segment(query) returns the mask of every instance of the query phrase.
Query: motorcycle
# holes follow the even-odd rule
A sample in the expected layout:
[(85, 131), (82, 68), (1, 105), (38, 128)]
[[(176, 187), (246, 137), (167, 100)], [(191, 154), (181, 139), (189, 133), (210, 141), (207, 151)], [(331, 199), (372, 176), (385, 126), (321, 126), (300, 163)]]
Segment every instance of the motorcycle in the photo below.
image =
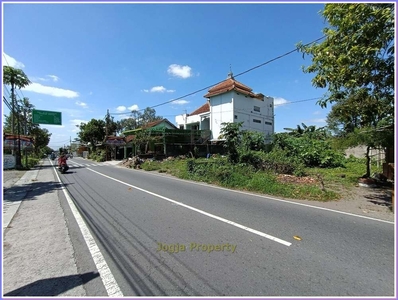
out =
[(67, 173), (66, 172), (69, 168), (69, 166), (65, 163), (67, 162), (63, 162), (58, 168), (59, 171), (63, 174)]

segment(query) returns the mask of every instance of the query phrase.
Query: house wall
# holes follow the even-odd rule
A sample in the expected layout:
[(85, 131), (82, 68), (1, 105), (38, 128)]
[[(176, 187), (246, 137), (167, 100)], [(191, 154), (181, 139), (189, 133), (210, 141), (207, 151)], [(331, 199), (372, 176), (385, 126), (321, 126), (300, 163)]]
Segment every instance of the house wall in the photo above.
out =
[(212, 139), (218, 139), (220, 135), (221, 127), (221, 123), (227, 123), (234, 122), (233, 103), (233, 91), (227, 93), (215, 96), (210, 99), (210, 128), (212, 132)]
[(206, 118), (202, 118), (201, 126), (199, 127), (202, 127), (198, 129), (203, 130), (210, 130), (210, 116)]
[[(183, 124), (185, 129), (190, 129), (192, 125), (200, 124), (199, 127), (200, 130), (211, 130), (212, 134), (212, 139), (217, 139), (220, 137), (221, 125), (222, 123), (233, 122), (243, 122), (242, 130), (258, 131), (264, 133), (265, 137), (274, 133), (274, 99), (271, 97), (264, 97), (264, 101), (240, 94), (234, 91), (230, 91), (230, 92), (212, 97), (210, 100), (210, 119), (204, 119), (199, 115), (187, 116), (186, 114), (180, 115), (175, 118), (178, 127)], [(260, 111), (255, 111), (255, 107), (259, 110)]]
[(243, 122), (241, 130), (245, 130), (263, 132), (265, 136), (273, 134), (274, 130), (274, 102), (272, 97), (264, 97), (264, 101), (234, 92), (233, 105), (234, 103), (234, 122)]

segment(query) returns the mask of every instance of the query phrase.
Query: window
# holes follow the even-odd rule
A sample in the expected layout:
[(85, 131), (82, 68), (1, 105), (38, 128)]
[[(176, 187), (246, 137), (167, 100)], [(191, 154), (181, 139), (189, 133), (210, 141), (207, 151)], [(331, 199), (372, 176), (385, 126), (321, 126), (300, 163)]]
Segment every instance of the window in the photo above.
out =
[(261, 120), (255, 119), (253, 119), (253, 122), (256, 123), (261, 123)]
[(260, 112), (260, 107), (256, 106), (254, 106), (254, 111), (256, 112)]
[(180, 125), (179, 128), (180, 129), (184, 129), (184, 125)]
[(272, 122), (265, 121), (265, 124), (268, 125), (272, 125)]
[(233, 116), (235, 117), (233, 118), (238, 119), (238, 116), (236, 115)]

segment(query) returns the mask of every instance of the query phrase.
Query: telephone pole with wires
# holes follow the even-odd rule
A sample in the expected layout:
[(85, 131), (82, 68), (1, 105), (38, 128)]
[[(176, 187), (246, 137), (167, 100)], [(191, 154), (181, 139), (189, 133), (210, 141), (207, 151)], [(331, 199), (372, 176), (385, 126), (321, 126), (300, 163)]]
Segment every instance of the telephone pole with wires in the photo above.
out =
[(108, 131), (110, 116), (109, 109), (107, 109), (107, 113), (105, 119), (105, 150), (106, 154), (105, 161), (108, 161), (108, 147), (107, 143), (108, 137)]

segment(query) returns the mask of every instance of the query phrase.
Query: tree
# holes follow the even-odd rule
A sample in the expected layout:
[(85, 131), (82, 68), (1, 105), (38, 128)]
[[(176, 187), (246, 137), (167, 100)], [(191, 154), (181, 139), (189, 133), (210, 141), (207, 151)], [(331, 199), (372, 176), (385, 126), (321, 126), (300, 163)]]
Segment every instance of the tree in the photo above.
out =
[[(5, 132), (12, 133), (12, 126), (16, 127), (18, 124), (18, 122), (22, 122), (22, 131), (24, 135), (28, 135), (31, 130), (39, 126), (38, 124), (34, 124), (30, 121), (32, 117), (32, 111), (35, 106), (29, 102), (29, 98), (26, 97), (16, 103), (17, 108), (14, 114), (10, 111), (9, 115), (4, 115), (4, 119), (3, 130)], [(13, 115), (15, 116), (13, 119)]]
[(152, 108), (148, 107), (147, 106), (141, 114), (141, 112), (137, 110), (133, 110), (132, 112), (132, 116), (129, 120), (129, 126), (134, 127), (133, 129), (140, 128), (151, 122), (158, 121), (156, 120), (161, 120), (164, 118), (161, 116), (156, 116), (156, 110)]
[(38, 127), (35, 128), (34, 127), (30, 133), (34, 140), (34, 151), (36, 155), (39, 155), (40, 153), (43, 149), (45, 150), (49, 143), (51, 135), (52, 135), (47, 129), (43, 129)]
[[(328, 126), (340, 136), (344, 136), (348, 139), (347, 144), (364, 143), (369, 147), (374, 147), (389, 144), (393, 141), (393, 134), (380, 134), (376, 139), (373, 132), (379, 132), (383, 126), (390, 126), (394, 124), (394, 26), (394, 4), (379, 3), (363, 4), (365, 3), (341, 4), (326, 4), (322, 14), (331, 27), (323, 29), (326, 38), (322, 43), (304, 46), (300, 43), (297, 48), (304, 54), (312, 57), (312, 65), (303, 68), (304, 73), (315, 73), (315, 77), (311, 80), (314, 86), (320, 88), (327, 88), (328, 92), (318, 103), (322, 107), (326, 107), (328, 103), (334, 104), (328, 118)], [(368, 156), (367, 174), (369, 177), (370, 159)]]
[(156, 116), (156, 110), (152, 108), (148, 107), (146, 107), (141, 116), (142, 121), (142, 125), (141, 126), (145, 125), (148, 123), (156, 121), (161, 120), (164, 118), (160, 116)]
[(321, 88), (327, 88), (329, 93), (318, 103), (324, 107), (329, 102), (331, 103), (342, 99), (346, 99), (348, 95), (354, 95), (359, 92), (364, 93), (372, 99), (385, 101), (393, 106), (394, 95), (394, 4), (366, 4), (362, 3), (346, 4), (326, 4), (322, 14), (331, 27), (323, 29), (326, 38), (322, 43), (305, 46), (299, 43), (298, 47), (301, 52), (312, 57), (312, 65), (303, 68), (304, 73), (316, 73), (312, 80), (313, 86)]
[(137, 128), (137, 123), (136, 119), (132, 118), (126, 118), (128, 119), (123, 119), (119, 121), (117, 121), (117, 127), (118, 132), (123, 132), (128, 130), (132, 130)]
[[(10, 85), (11, 87), (12, 108), (11, 119), (12, 119), (11, 124), (11, 129), (13, 134), (15, 133), (14, 120), (14, 115), (16, 114), (15, 107), (16, 102), (15, 91), (16, 87), (20, 89), (30, 84), (31, 83), (27, 76), (21, 69), (17, 69), (7, 66), (3, 66), (3, 84)], [(16, 153), (16, 167), (19, 168), (22, 166), (21, 161), (20, 144), (18, 144), (18, 149)], [(18, 134), (20, 133), (20, 124), (21, 123), (17, 122)]]
[[(16, 69), (12, 67), (7, 66), (3, 66), (3, 84), (12, 86), (11, 87), (12, 115), (12, 119), (14, 119), (14, 114), (16, 113), (15, 108), (16, 103), (15, 90), (16, 87), (20, 89), (24, 87), (25, 87), (31, 83), (26, 74), (20, 69)], [(11, 125), (11, 129), (13, 134), (15, 133), (14, 120), (12, 120)]]
[(239, 155), (238, 148), (240, 147), (241, 143), (241, 139), (240, 128), (242, 127), (243, 123), (244, 122), (239, 122), (235, 123), (221, 123), (222, 127), (220, 132), (222, 136), (226, 141), (224, 145), (227, 149), (228, 153), (228, 160), (232, 163), (237, 163), (239, 160)]
[(81, 142), (86, 143), (90, 143), (93, 148), (95, 149), (97, 144), (103, 142), (104, 139), (106, 134), (105, 131), (105, 127), (106, 123), (102, 120), (92, 119), (87, 123), (81, 123), (79, 126), (80, 130), (78, 134), (78, 136)]

